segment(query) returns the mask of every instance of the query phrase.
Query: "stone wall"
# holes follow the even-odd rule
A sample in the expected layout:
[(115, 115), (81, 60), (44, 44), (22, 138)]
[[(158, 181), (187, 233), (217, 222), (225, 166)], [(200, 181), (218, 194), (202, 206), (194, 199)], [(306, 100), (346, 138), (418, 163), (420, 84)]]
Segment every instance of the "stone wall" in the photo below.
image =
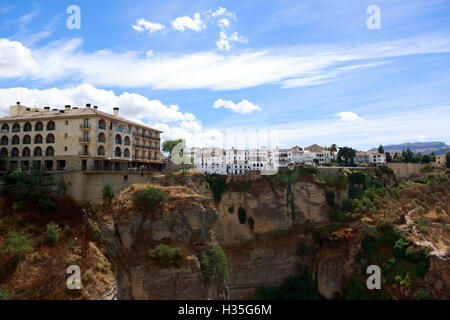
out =
[(396, 177), (400, 179), (408, 179), (420, 177), (425, 175), (425, 174), (422, 170), (424, 166), (423, 164), (407, 163), (388, 163), (387, 165), (393, 170)]

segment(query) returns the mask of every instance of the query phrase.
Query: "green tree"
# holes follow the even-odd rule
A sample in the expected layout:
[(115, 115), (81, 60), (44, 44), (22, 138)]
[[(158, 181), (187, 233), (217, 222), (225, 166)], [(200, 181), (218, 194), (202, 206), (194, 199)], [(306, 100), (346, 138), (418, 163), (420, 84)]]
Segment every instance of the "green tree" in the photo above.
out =
[(226, 256), (224, 252), (216, 240), (214, 232), (210, 231), (212, 246), (207, 252), (202, 254), (201, 262), (202, 266), (201, 271), (201, 277), (204, 282), (208, 284), (214, 284), (219, 287), (226, 285), (226, 282), (229, 276), (228, 272), (228, 268)]
[(346, 166), (355, 164), (354, 163), (354, 158), (356, 154), (356, 150), (353, 149), (349, 147), (343, 147), (339, 149), (337, 157), (338, 157), (338, 161), (341, 165), (342, 163)]
[(337, 146), (336, 144), (332, 144), (329, 149), (329, 152), (330, 150), (332, 156), (334, 156), (334, 154), (337, 150)]
[(184, 141), (182, 140), (184, 139), (177, 139), (175, 140), (168, 140), (164, 142), (163, 142), (162, 146), (162, 150), (165, 152), (169, 153), (169, 158), (171, 158), (171, 153), (175, 146)]
[(2, 251), (12, 253), (15, 257), (20, 259), (24, 254), (32, 249), (32, 241), (29, 235), (25, 233), (21, 232), (17, 232), (13, 230), (8, 231), (6, 238), (3, 243), (2, 247)]
[(377, 150), (378, 150), (379, 153), (384, 153), (385, 151), (382, 145), (380, 143), (380, 145)]
[(449, 168), (450, 168), (450, 151), (446, 153), (446, 167)]
[(430, 162), (436, 162), (436, 157), (435, 152), (431, 152), (430, 157)]
[(430, 155), (425, 155), (427, 154), (423, 155), (422, 159), (422, 163), (425, 164), (426, 164), (430, 163), (431, 159)]
[(392, 161), (392, 157), (390, 153), (388, 152), (385, 153), (386, 157), (386, 161), (387, 163), (391, 163)]

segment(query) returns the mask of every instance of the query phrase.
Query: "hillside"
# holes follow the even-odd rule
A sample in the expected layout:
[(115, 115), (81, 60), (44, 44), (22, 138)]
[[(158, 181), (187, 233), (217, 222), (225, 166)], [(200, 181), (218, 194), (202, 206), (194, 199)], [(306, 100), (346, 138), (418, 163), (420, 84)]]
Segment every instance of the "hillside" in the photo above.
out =
[[(430, 154), (431, 152), (435, 152), (436, 155), (444, 154), (450, 150), (450, 145), (447, 145), (443, 142), (416, 142), (412, 143), (406, 143), (394, 145), (386, 145), (382, 147), (387, 151), (391, 153), (400, 152), (400, 153), (404, 150), (406, 151), (408, 148), (414, 153)], [(370, 151), (376, 151), (378, 147), (376, 147), (369, 150)]]

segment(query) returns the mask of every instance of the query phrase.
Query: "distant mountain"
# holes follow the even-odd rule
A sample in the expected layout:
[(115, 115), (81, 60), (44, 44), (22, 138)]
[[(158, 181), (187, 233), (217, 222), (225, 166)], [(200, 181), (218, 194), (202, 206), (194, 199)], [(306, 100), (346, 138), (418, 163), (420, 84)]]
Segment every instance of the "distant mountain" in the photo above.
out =
[[(450, 150), (450, 145), (446, 145), (446, 143), (442, 142), (415, 142), (413, 143), (406, 143), (394, 145), (387, 145), (382, 147), (387, 151), (391, 153), (406, 151), (409, 147), (412, 152), (416, 153), (429, 154), (434, 151), (436, 155), (444, 154)], [(368, 150), (371, 151), (376, 151), (378, 147)]]

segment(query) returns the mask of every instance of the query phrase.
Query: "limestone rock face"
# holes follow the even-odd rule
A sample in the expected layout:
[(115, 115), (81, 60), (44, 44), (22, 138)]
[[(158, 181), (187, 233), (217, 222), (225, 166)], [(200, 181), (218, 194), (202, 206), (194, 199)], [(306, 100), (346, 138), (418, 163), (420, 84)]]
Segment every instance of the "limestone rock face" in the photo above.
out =
[(323, 244), (319, 250), (319, 251), (312, 266), (312, 275), (317, 281), (319, 291), (325, 298), (330, 299), (342, 298), (344, 288), (347, 284), (353, 272), (359, 268), (355, 258), (360, 248), (360, 241), (359, 237), (351, 235), (347, 238), (333, 239)]

